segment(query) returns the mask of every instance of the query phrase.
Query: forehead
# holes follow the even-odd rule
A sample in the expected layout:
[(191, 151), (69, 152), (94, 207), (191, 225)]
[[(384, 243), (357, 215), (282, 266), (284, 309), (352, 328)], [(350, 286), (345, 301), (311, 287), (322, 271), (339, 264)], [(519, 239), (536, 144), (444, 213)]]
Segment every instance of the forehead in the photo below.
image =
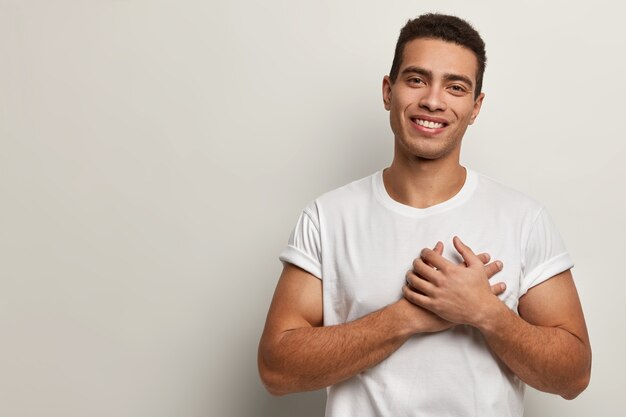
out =
[(419, 38), (408, 42), (405, 46), (403, 53), (402, 63), (400, 67), (400, 73), (406, 68), (412, 66), (420, 67), (433, 72), (434, 75), (441, 74), (455, 74), (464, 75), (475, 81), (478, 67), (478, 62), (476, 56), (470, 49), (460, 45), (438, 39)]

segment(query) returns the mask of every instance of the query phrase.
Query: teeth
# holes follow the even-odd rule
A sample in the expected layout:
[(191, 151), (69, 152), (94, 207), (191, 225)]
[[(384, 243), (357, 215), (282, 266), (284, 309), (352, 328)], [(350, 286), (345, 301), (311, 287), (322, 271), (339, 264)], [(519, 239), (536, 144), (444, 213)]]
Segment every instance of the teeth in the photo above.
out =
[(436, 128), (440, 128), (444, 126), (443, 123), (438, 123), (431, 121), (427, 121), (419, 119), (416, 119), (416, 122), (418, 125), (433, 129)]

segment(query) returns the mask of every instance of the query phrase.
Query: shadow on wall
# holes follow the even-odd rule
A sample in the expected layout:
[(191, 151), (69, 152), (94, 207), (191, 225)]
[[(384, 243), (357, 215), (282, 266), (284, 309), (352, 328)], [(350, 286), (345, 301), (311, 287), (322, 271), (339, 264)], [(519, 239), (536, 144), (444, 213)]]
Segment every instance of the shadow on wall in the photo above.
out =
[(273, 397), (266, 393), (264, 400), (256, 410), (252, 410), (249, 416), (260, 417), (319, 417), (324, 415), (325, 408), (326, 394), (326, 390), (319, 390), (319, 391), (286, 395), (281, 397)]

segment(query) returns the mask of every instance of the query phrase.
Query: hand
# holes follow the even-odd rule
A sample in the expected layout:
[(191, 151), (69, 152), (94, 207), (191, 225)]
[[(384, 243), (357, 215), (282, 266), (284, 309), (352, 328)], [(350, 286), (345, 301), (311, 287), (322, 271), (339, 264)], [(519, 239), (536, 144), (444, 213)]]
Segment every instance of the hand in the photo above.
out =
[[(491, 286), (491, 290), (494, 295), (499, 295), (503, 293), (506, 289), (506, 284), (502, 281)], [(487, 266), (490, 260), (490, 255), (487, 253), (481, 253), (476, 255), (480, 260), (486, 266), (488, 273), (491, 271), (492, 266)], [(437, 242), (437, 243), (433, 250), (442, 256), (443, 250), (443, 245), (441, 242)], [(498, 270), (489, 276), (489, 278), (496, 273), (500, 271)]]
[(474, 325), (480, 322), (491, 303), (500, 302), (495, 296), (504, 291), (504, 283), (499, 283), (490, 288), (488, 280), (502, 269), (502, 263), (498, 261), (484, 265), (489, 260), (489, 256), (485, 254), (477, 255), (456, 236), (453, 241), (455, 247), (463, 258), (464, 263), (454, 264), (441, 256), (443, 245), (438, 243), (434, 250), (424, 248), (420, 258), (416, 258), (413, 263), (413, 271), (408, 272), (406, 278), (411, 288), (404, 286), (403, 293), (406, 299), (417, 306), (427, 309), (442, 318), (453, 323)]

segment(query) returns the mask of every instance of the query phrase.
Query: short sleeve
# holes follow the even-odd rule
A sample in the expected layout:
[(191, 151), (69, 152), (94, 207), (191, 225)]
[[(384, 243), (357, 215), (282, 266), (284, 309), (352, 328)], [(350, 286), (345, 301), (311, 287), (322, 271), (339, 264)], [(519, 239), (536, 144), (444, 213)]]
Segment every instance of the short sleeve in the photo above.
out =
[(322, 279), (321, 264), (321, 242), (319, 228), (319, 220), (314, 203), (311, 203), (302, 211), (294, 228), (289, 238), (287, 247), (279, 254), (279, 260), (283, 262), (288, 262), (297, 266), (312, 274), (318, 278)]
[(520, 292), (520, 296), (525, 294), (529, 289), (547, 280), (552, 277), (573, 267), (573, 262), (553, 221), (545, 209), (541, 210), (532, 224), (525, 247), (523, 254), (522, 273)]

